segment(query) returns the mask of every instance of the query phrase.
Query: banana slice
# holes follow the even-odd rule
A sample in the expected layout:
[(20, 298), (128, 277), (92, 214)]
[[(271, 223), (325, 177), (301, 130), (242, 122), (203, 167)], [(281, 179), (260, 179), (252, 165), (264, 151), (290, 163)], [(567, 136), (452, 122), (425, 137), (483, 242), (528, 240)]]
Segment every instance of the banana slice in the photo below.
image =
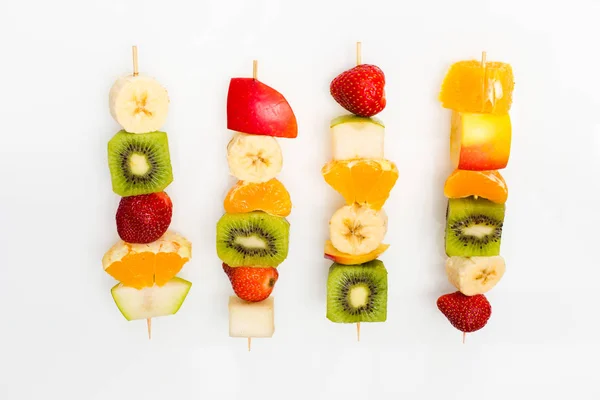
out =
[(466, 257), (454, 256), (447, 259), (446, 264), (446, 271), (449, 281), (463, 294), (469, 296), (485, 293), (494, 287), (500, 280), (505, 272), (505, 262), (502, 256), (481, 257), (483, 256)]
[(342, 207), (336, 211), (329, 222), (331, 243), (339, 251), (347, 254), (356, 255), (360, 255), (367, 254), (378, 248), (382, 242), (387, 232), (387, 214), (382, 210), (376, 211), (366, 206), (360, 206), (356, 204)]
[(165, 88), (153, 78), (145, 76), (134, 76), (130, 75), (119, 78), (113, 85), (109, 94), (109, 104), (110, 112), (114, 119), (122, 126), (125, 131), (138, 134), (152, 132), (159, 130), (165, 124), (169, 106), (169, 101), (168, 94)]
[(237, 132), (227, 146), (227, 157), (230, 173), (241, 181), (258, 183), (265, 182), (275, 177), (281, 171), (283, 162), (282, 153), (280, 146), (276, 139), (270, 136), (257, 135), (253, 135)]

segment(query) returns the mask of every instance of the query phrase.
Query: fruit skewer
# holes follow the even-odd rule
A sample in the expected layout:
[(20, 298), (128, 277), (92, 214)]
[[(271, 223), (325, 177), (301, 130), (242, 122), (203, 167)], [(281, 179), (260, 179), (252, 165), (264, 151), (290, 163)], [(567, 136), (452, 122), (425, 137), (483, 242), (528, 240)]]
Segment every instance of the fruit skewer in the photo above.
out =
[[(138, 54), (138, 50), (136, 45), (132, 46), (133, 69), (133, 76), (136, 77), (139, 75)], [(147, 318), (147, 331), (149, 340), (151, 340), (152, 332), (152, 318)]]
[(447, 258), (445, 267), (448, 280), (458, 291), (440, 296), (437, 301), (438, 308), (455, 328), (463, 332), (463, 344), (468, 333), (483, 329), (491, 316), (492, 308), (485, 295), (500, 281), (505, 272), (505, 261), (500, 255), (501, 238), (508, 191), (506, 183), (498, 170), (506, 168), (510, 152), (512, 129), (509, 113), (514, 86), (512, 69), (510, 65), (502, 62), (488, 62), (485, 50), (480, 60), (458, 61), (450, 67), (443, 82), (439, 97), (442, 107), (452, 110), (450, 142), (450, 155), (454, 170), (447, 179), (444, 186), (444, 194), (448, 199), (445, 245)]
[(234, 134), (227, 147), (227, 157), (230, 174), (239, 180), (226, 195), (224, 202), (225, 213), (217, 223), (217, 253), (235, 294), (229, 298), (229, 336), (247, 338), (248, 352), (251, 348), (252, 338), (272, 337), (274, 333), (274, 299), (270, 296), (279, 277), (278, 267), (288, 256), (289, 224), (286, 218), (291, 212), (291, 198), (286, 188), (276, 177), (282, 169), (283, 161), (281, 149), (276, 138), (297, 138), (297, 124), (295, 116), (286, 99), (274, 89), (259, 81), (257, 75), (258, 62), (253, 60), (253, 78), (231, 78), (227, 99), (227, 126)]
[(164, 123), (167, 117), (169, 102), (167, 91), (153, 78), (139, 75), (137, 46), (133, 46), (133, 74), (117, 79), (109, 93), (110, 114), (122, 128), (108, 143), (108, 156), (113, 192), (122, 197), (115, 218), (120, 240), (106, 252), (102, 260), (104, 271), (120, 282), (111, 289), (112, 297), (123, 316), (129, 321), (146, 319), (149, 340), (152, 335), (152, 318), (176, 314), (183, 303), (191, 287), (191, 282), (175, 276), (191, 257), (191, 243), (181, 235), (169, 229), (171, 222), (173, 205), (170, 198), (164, 190), (173, 180), (167, 134), (158, 130)]
[(398, 178), (398, 171), (394, 163), (384, 158), (384, 123), (373, 117), (385, 108), (385, 76), (379, 67), (362, 63), (361, 42), (356, 45), (356, 66), (336, 76), (331, 82), (330, 92), (335, 101), (352, 114), (334, 118), (330, 125), (333, 159), (322, 168), (322, 174), (326, 182), (343, 196), (346, 204), (335, 212), (329, 222), (329, 239), (325, 245), (325, 258), (335, 262), (329, 269), (327, 288), (327, 318), (334, 323), (356, 323), (357, 340), (360, 341), (361, 322), (384, 322), (387, 317), (387, 269), (377, 258), (390, 246), (382, 243), (387, 231), (387, 217), (382, 208)]

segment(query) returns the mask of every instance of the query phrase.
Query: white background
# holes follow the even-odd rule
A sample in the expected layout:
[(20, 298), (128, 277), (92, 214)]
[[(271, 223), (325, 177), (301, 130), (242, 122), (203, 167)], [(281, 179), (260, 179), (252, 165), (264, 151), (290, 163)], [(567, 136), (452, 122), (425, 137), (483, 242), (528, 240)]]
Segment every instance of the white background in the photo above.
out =
[[(600, 330), (597, 291), (600, 267), (597, 260), (600, 151), (598, 48), (600, 5), (597, 1), (344, 1), (151, 1), (3, 0), (0, 6), (0, 104), (2, 128), (0, 167), (2, 171), (0, 293), (0, 400), (43, 399), (271, 399), (388, 398), (496, 399), (559, 396), (566, 398), (598, 399), (597, 362), (600, 352)], [(501, 252), (507, 263), (507, 274), (488, 296), (494, 312), (486, 328), (468, 336), (466, 344), (435, 307), (438, 295), (452, 291), (443, 270), (444, 180), (450, 172), (448, 150), (449, 112), (441, 108), (435, 96), (450, 63), (479, 56), (486, 49), (489, 59), (512, 63), (515, 75), (512, 155), (503, 174), (510, 189)], [(180, 274), (194, 285), (178, 315), (155, 320), (153, 340), (147, 341), (144, 321), (128, 322), (118, 312), (108, 290), (116, 283), (101, 269), (101, 256), (118, 239), (113, 217), (120, 197), (112, 193), (105, 144), (119, 128), (108, 113), (108, 89), (120, 74), (130, 73), (132, 44), (139, 45), (140, 70), (156, 77), (169, 90), (171, 106), (167, 124), (175, 180), (167, 190), (175, 204), (172, 227), (193, 241), (193, 258)], [(300, 122), (297, 140), (280, 140), (285, 155), (281, 178), (294, 200), (289, 258), (280, 268), (280, 277), (273, 294), (276, 301), (276, 336), (253, 341), (253, 352), (247, 353), (245, 340), (228, 338), (227, 300), (232, 291), (215, 253), (215, 225), (222, 212), (222, 199), (234, 180), (228, 177), (225, 146), (232, 134), (226, 130), (226, 95), (230, 77), (251, 75), (252, 59), (259, 59), (259, 79), (283, 92)], [(329, 95), (329, 82), (339, 73), (353, 66), (355, 40), (363, 41), (363, 62), (377, 64), (386, 72), (388, 105), (380, 115), (386, 124), (386, 157), (396, 162), (401, 175), (387, 204), (390, 249), (381, 257), (389, 271), (388, 322), (363, 325), (361, 342), (357, 343), (354, 326), (330, 323), (325, 317), (325, 287), (328, 263), (321, 255), (329, 218), (343, 200), (322, 179), (319, 168), (330, 159), (328, 121), (344, 112)]]

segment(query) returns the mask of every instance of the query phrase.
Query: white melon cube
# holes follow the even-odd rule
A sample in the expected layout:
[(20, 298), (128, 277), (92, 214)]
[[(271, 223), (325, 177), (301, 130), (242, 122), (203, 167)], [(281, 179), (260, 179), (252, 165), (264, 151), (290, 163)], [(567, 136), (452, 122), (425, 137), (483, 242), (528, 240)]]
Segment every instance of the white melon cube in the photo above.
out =
[(330, 127), (332, 139), (333, 160), (344, 160), (357, 158), (370, 159), (380, 159), (384, 158), (384, 136), (385, 128), (382, 122), (374, 118), (367, 118), (350, 115), (346, 115), (332, 120)]
[(138, 289), (126, 286), (121, 283), (114, 286), (111, 290), (112, 296), (117, 306), (125, 318), (130, 321), (135, 320), (153, 318), (176, 314), (185, 300), (192, 285), (192, 283), (179, 277), (175, 277), (162, 286), (155, 285), (151, 287), (146, 287), (142, 289)]
[(260, 302), (247, 302), (235, 296), (231, 296), (229, 300), (229, 331), (230, 337), (261, 338), (272, 337), (274, 330), (274, 298), (270, 297)]

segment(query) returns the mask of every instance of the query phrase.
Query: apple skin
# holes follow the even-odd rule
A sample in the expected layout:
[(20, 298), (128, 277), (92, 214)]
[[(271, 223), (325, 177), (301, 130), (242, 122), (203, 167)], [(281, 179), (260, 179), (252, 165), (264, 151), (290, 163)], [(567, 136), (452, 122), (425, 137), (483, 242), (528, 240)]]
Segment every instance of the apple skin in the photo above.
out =
[(330, 128), (331, 128), (340, 124), (356, 122), (371, 123), (377, 124), (383, 128), (386, 128), (382, 120), (378, 118), (372, 117), (362, 117), (352, 114), (344, 115), (334, 118), (330, 123)]
[(265, 84), (253, 78), (232, 78), (230, 82), (227, 100), (227, 129), (248, 134), (261, 135), (286, 138), (296, 138), (298, 133), (297, 120), (289, 104), (282, 94)]
[(469, 113), (464, 113), (453, 111), (451, 126), (451, 158), (453, 165), (456, 169), (479, 171), (504, 169), (507, 165), (510, 156), (511, 138), (511, 122), (508, 114), (501, 115)]
[(389, 248), (390, 244), (380, 244), (378, 248), (367, 254), (359, 255), (352, 255), (340, 252), (334, 247), (331, 241), (327, 240), (325, 246), (324, 257), (339, 264), (346, 265), (359, 265), (371, 261), (375, 259)]

